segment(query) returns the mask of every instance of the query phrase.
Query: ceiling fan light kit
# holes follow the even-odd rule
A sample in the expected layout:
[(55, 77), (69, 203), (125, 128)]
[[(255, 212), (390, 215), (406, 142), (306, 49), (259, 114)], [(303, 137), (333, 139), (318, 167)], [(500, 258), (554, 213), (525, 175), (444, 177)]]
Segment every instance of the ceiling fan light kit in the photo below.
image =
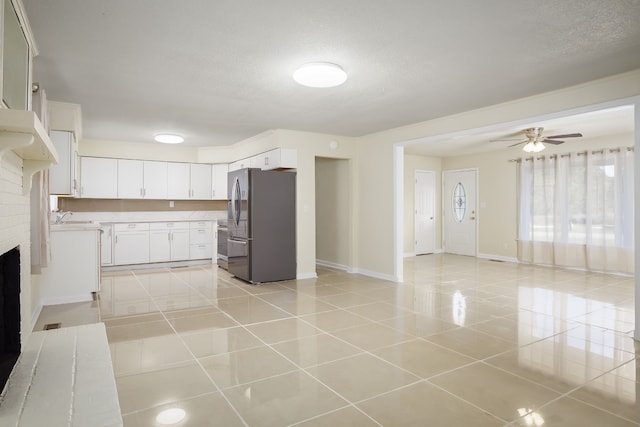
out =
[(523, 151), (531, 153), (531, 152), (536, 153), (541, 151), (545, 149), (545, 147), (543, 143), (539, 141), (531, 140), (529, 140), (525, 145), (523, 148)]
[[(536, 153), (545, 149), (545, 143), (555, 145), (559, 145), (565, 142), (565, 141), (559, 139), (582, 137), (582, 133), (576, 133), (556, 135), (546, 137), (542, 135), (544, 128), (542, 127), (534, 127), (525, 129), (522, 131), (526, 139), (509, 146), (510, 147), (514, 147), (524, 143), (523, 151), (530, 153)], [(510, 139), (503, 139), (501, 140), (492, 140), (495, 141), (506, 141)]]

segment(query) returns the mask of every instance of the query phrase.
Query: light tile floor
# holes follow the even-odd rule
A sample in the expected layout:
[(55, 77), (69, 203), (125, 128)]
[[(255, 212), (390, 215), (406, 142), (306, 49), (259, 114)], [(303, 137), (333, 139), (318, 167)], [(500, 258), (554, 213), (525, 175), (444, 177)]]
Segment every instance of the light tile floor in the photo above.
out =
[(187, 416), (179, 425), (260, 426), (420, 426), (630, 426), (640, 424), (638, 351), (632, 336), (634, 325), (633, 278), (490, 261), (451, 255), (432, 255), (406, 259), (404, 285), (321, 268), (317, 279), (252, 286), (239, 281), (214, 265), (174, 269), (113, 272), (104, 275), (99, 309), (107, 330), (125, 426), (152, 426), (159, 411), (174, 407), (185, 409)]

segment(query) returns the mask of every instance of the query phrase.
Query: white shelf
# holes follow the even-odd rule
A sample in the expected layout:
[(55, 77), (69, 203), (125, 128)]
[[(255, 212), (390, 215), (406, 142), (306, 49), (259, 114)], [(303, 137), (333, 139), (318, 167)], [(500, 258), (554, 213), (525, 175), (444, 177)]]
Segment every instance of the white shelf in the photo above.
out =
[(58, 162), (58, 154), (49, 136), (35, 113), (31, 111), (0, 109), (0, 160), (7, 151), (12, 150), (23, 159), (24, 174), (23, 179), (23, 194), (29, 194), (32, 175), (41, 170), (45, 169)]

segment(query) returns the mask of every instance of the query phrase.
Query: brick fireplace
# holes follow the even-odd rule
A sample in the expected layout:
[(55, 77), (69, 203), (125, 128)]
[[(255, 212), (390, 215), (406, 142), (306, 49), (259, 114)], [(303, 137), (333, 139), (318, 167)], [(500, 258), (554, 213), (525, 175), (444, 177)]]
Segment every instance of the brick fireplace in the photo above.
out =
[(20, 252), (17, 247), (3, 254), (0, 254), (0, 389), (3, 389), (6, 382), (17, 360), (21, 350), (20, 333)]
[[(23, 159), (12, 151), (4, 151), (0, 158), (0, 255), (3, 255), (3, 260), (0, 264), (0, 269), (6, 273), (5, 279), (0, 279), (0, 287), (5, 296), (4, 307), (10, 313), (12, 329), (17, 318), (19, 330), (11, 332), (0, 330), (0, 336), (4, 341), (0, 346), (0, 353), (8, 349), (10, 353), (20, 350), (30, 335), (34, 319), (31, 317), (38, 314), (38, 292), (32, 293), (32, 280), (30, 268), (30, 196), (23, 191)], [(7, 297), (5, 291), (15, 295)], [(3, 380), (0, 384), (0, 391), (4, 385)], [(8, 291), (6, 286), (15, 288)]]

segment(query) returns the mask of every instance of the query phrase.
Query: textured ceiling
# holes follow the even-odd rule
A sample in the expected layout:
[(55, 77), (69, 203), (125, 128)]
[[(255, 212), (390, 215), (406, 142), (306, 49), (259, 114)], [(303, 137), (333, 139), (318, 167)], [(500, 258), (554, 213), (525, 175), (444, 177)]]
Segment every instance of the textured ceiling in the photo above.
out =
[[(640, 68), (640, 1), (634, 0), (450, 0), (446, 1), (326, 0), (318, 3), (299, 0), (248, 1), (244, 0), (23, 0), (40, 53), (35, 62), (34, 76), (52, 100), (82, 104), (85, 138), (147, 142), (158, 132), (171, 131), (185, 135), (187, 145), (228, 145), (269, 129), (282, 128), (351, 136), (358, 136), (544, 92), (622, 72)], [(350, 76), (345, 85), (330, 89), (315, 89), (297, 86), (290, 77), (296, 66), (313, 60), (340, 63)]]

